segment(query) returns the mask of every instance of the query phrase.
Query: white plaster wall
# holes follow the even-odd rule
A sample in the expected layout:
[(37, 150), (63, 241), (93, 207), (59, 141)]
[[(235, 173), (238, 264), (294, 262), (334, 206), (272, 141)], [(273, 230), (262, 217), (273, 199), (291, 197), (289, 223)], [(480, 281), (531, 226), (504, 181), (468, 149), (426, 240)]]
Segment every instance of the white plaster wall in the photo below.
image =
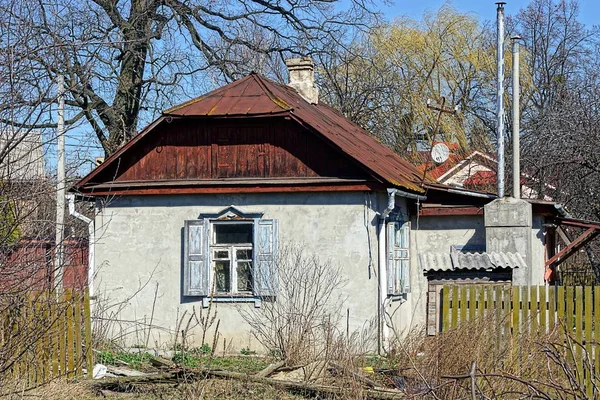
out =
[(424, 330), (426, 326), (428, 283), (419, 260), (418, 254), (422, 252), (449, 253), (451, 245), (468, 245), (485, 246), (485, 229), (483, 216), (471, 216), (437, 217), (430, 216), (411, 219), (411, 292), (407, 297), (407, 302), (401, 306), (406, 310), (399, 314), (398, 327), (403, 334), (416, 330)]
[[(295, 193), (285, 194), (134, 196), (111, 199), (102, 209), (96, 220), (97, 237), (96, 250), (97, 277), (95, 281), (96, 292), (100, 298), (96, 310), (107, 304), (121, 304), (110, 309), (121, 323), (113, 325), (129, 344), (144, 343), (146, 332), (139, 323), (152, 323), (158, 327), (150, 330), (150, 344), (167, 345), (172, 342), (179, 318), (186, 312), (199, 311), (202, 307), (199, 301), (188, 302), (181, 296), (182, 230), (185, 220), (198, 218), (201, 213), (215, 213), (232, 204), (248, 213), (261, 212), (266, 218), (279, 220), (279, 243), (303, 244), (307, 252), (341, 267), (347, 284), (338, 294), (345, 299), (340, 316), (345, 327), (347, 309), (350, 314), (350, 329), (355, 330), (370, 322), (376, 322), (378, 305), (376, 211), (387, 204), (373, 194), (357, 193)], [(258, 348), (240, 314), (238, 308), (253, 308), (255, 303), (233, 304), (218, 303), (217, 308), (221, 334), (231, 342), (233, 352), (243, 347)], [(157, 294), (153, 313), (154, 290)], [(195, 344), (200, 340), (196, 331)], [(125, 321), (138, 321), (134, 325)]]
[(544, 221), (544, 217), (540, 215), (533, 215), (532, 222), (532, 260), (531, 281), (533, 286), (543, 286), (545, 283), (544, 278), (546, 255), (546, 249), (545, 247), (546, 239), (544, 235), (544, 229), (543, 225)]

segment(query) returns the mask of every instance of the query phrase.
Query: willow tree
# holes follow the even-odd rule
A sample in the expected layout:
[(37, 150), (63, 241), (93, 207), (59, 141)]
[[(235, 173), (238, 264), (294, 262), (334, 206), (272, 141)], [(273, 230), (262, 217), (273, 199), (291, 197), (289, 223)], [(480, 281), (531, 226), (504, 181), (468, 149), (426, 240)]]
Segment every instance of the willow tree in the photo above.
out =
[(373, 131), (382, 141), (401, 153), (415, 149), (416, 139), (431, 136), (435, 128), (438, 112), (427, 108), (427, 99), (438, 105), (444, 96), (446, 100), (445, 107), (458, 107), (457, 115), (441, 117), (438, 140), (458, 141), (464, 148), (474, 141), (479, 148), (489, 144), (489, 135), (493, 130), (495, 58), (494, 39), (488, 28), (471, 15), (462, 13), (445, 4), (439, 10), (425, 14), (422, 20), (401, 18), (388, 25), (380, 27), (376, 32), (355, 44), (353, 53), (327, 60), (327, 70), (322, 73), (327, 100), (342, 110), (347, 116)]

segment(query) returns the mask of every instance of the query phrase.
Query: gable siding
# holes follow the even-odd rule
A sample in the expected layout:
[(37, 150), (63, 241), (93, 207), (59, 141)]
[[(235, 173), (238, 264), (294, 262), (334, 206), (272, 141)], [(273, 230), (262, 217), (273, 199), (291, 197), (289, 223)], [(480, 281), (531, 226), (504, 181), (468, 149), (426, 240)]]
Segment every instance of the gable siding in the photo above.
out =
[(267, 120), (247, 121), (214, 121), (200, 120), (174, 121), (169, 124), (164, 124), (149, 137), (137, 144), (138, 149), (128, 163), (119, 165), (120, 171), (112, 171), (113, 177), (104, 176), (109, 181), (203, 180), (237, 178), (277, 178), (320, 177), (365, 178), (365, 173), (346, 157), (322, 140), (291, 121), (271, 118)]

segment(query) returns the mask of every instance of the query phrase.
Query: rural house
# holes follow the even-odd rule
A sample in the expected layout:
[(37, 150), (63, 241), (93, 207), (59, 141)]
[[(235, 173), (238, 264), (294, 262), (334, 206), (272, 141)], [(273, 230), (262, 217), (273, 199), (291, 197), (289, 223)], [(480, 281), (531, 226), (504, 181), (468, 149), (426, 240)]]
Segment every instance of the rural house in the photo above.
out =
[[(328, 106), (318, 103), (318, 92), (313, 81), (313, 63), (308, 59), (288, 60), (290, 85), (279, 85), (255, 73), (167, 111), (71, 189), (81, 199), (96, 201), (93, 276), (96, 295), (118, 305), (121, 335), (137, 323), (153, 324), (150, 343), (171, 344), (181, 313), (208, 306), (211, 301), (218, 306), (221, 334), (236, 348), (258, 348), (239, 311), (277, 300), (277, 249), (291, 243), (341, 269), (346, 285), (339, 290), (349, 329), (356, 330), (372, 324), (382, 347), (393, 333), (428, 325), (435, 332), (436, 292), (440, 283), (483, 282), (513, 282), (517, 284), (543, 284), (547, 260), (555, 254), (547, 223), (561, 217), (560, 208), (549, 202), (497, 199), (493, 195), (447, 186), (423, 179), (423, 173)], [(135, 336), (126, 338), (133, 345)]]

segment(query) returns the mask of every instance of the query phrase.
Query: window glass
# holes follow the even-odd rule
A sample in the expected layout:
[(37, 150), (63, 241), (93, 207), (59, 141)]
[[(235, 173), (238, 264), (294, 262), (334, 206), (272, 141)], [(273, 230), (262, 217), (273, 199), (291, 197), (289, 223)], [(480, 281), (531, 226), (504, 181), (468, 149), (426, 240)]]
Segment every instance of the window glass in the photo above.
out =
[(252, 266), (250, 261), (238, 261), (237, 266), (237, 288), (238, 292), (252, 292)]
[(215, 262), (215, 274), (214, 272), (215, 280), (215, 288), (216, 292), (230, 292), (230, 260), (220, 260)]
[(214, 224), (215, 236), (215, 244), (231, 244), (252, 243), (252, 235), (253, 225), (249, 223), (222, 223), (220, 224)]
[(237, 260), (252, 260), (252, 250), (250, 249), (243, 249), (241, 250), (237, 250), (236, 257)]

